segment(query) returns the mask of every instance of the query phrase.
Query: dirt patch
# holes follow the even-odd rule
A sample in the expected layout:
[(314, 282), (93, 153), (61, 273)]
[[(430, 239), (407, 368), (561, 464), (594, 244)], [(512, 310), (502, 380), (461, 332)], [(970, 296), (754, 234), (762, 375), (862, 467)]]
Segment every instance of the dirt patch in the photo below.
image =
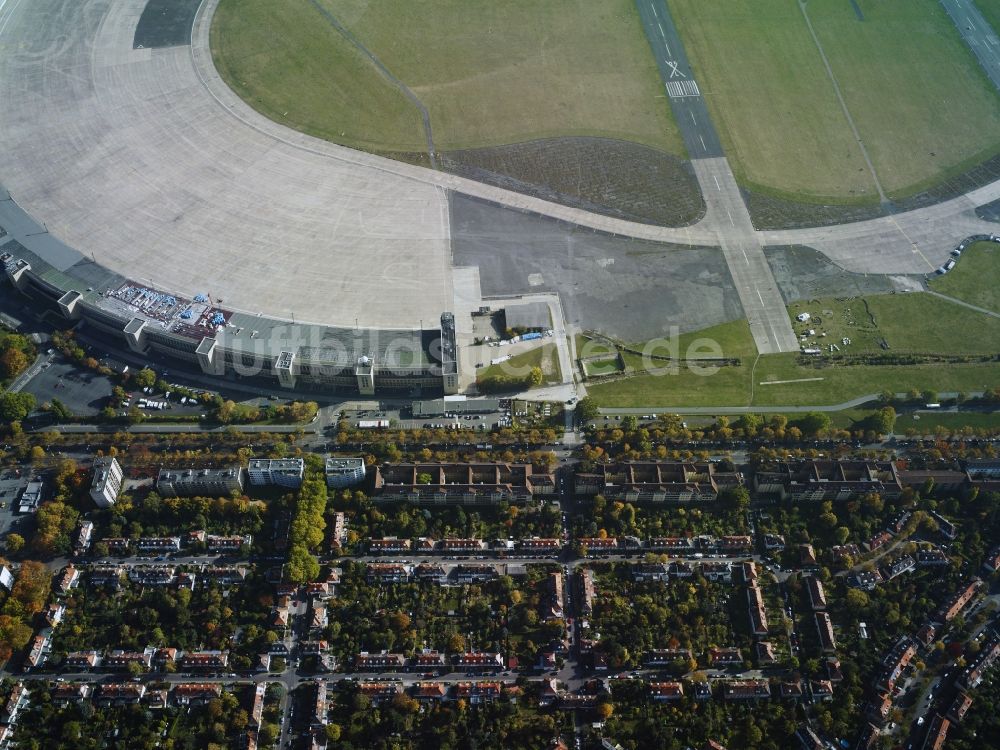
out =
[[(743, 189), (743, 195), (755, 227), (760, 230), (777, 230), (832, 225), (881, 217), (887, 214), (886, 208), (878, 205), (824, 205), (792, 201)], [(894, 200), (888, 208), (895, 213), (917, 209), (946, 201), (1000, 179), (1000, 154), (963, 173), (942, 182), (932, 188), (902, 199)], [(987, 207), (981, 207), (988, 212), (981, 217), (987, 219), (1000, 213), (1000, 207), (994, 205), (992, 215)]]
[(691, 225), (704, 215), (705, 205), (690, 163), (664, 152), (638, 144), (609, 139), (584, 137), (563, 137), (492, 147), (447, 152), (440, 154), (440, 166), (445, 171), (554, 202), (636, 222), (673, 227)]
[(778, 230), (833, 225), (876, 218), (883, 215), (881, 207), (877, 205), (826, 205), (792, 201), (752, 191), (741, 189), (746, 204), (750, 213), (753, 225), (759, 230)]

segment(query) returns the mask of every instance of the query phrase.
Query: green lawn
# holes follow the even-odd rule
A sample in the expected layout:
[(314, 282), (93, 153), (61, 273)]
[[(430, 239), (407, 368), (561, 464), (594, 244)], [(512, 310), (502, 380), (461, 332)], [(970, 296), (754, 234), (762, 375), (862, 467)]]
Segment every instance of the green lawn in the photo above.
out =
[(979, 242), (970, 246), (964, 251), (953, 269), (944, 276), (933, 277), (929, 286), (935, 291), (993, 311), (1000, 312), (1000, 245), (990, 242)]
[[(754, 189), (786, 197), (840, 202), (877, 200), (874, 185), (797, 3), (784, 0), (673, 0), (670, 4), (718, 129), (741, 182)], [(911, 193), (1000, 152), (1000, 100), (937, 0), (912, 0), (900, 3), (858, 0), (866, 20), (860, 23), (849, 3), (842, 0), (809, 0), (809, 15), (885, 190), (894, 196)]]
[[(443, 150), (510, 143), (552, 136), (580, 135), (603, 136), (638, 142), (676, 154), (684, 151), (632, 0), (510, 0), (500, 4), (478, 0), (427, 0), (415, 4), (386, 0), (321, 0), (322, 4), (398, 78), (415, 93), (429, 110), (436, 148)], [(268, 115), (325, 138), (353, 146), (390, 151), (422, 150), (425, 146), (417, 111), (341, 38), (307, 0), (222, 0), (212, 29), (216, 61), (222, 75), (245, 98)]]
[[(588, 387), (588, 391), (602, 406), (615, 407), (637, 406), (788, 405), (832, 404), (887, 390), (903, 392), (911, 389), (945, 391), (980, 391), (1000, 384), (1000, 370), (995, 363), (929, 364), (906, 366), (841, 365), (821, 367), (823, 356), (802, 364), (797, 353), (761, 356), (754, 367), (754, 358), (744, 355), (742, 366), (699, 371), (686, 367)], [(850, 346), (841, 346), (843, 354), (883, 351), (877, 342), (884, 338), (890, 346), (888, 353), (982, 354), (1000, 352), (1000, 321), (923, 293), (873, 296), (866, 299), (877, 324), (872, 327), (861, 299), (846, 301), (820, 300), (810, 306), (802, 302), (789, 307), (790, 316), (806, 309), (820, 319), (809, 322), (818, 333), (826, 329), (830, 335), (809, 342), (837, 342), (845, 335), (853, 340)], [(753, 343), (733, 334), (727, 354), (751, 348)], [(640, 358), (633, 358), (629, 363), (641, 367)], [(806, 326), (796, 323), (796, 331)]]
[(1000, 431), (1000, 412), (981, 413), (977, 412), (932, 412), (922, 411), (918, 414), (904, 414), (897, 418), (895, 430), (901, 433), (913, 430), (921, 434), (933, 434), (936, 428), (941, 427), (952, 430), (959, 430), (967, 428), (978, 430)]
[[(543, 385), (556, 384), (561, 382), (561, 371), (556, 344), (547, 343), (541, 346), (513, 356), (507, 361), (481, 369), (476, 375), (479, 380), (506, 375), (520, 376), (526, 374), (531, 368), (540, 367), (543, 373)], [(497, 352), (496, 356), (502, 356), (502, 349), (491, 349), (490, 352)]]
[(418, 110), (336, 31), (307, 0), (221, 0), (213, 20), (210, 34), (214, 60), (221, 77), (250, 105), (271, 119), (319, 137), (365, 149), (413, 151), (427, 150)]

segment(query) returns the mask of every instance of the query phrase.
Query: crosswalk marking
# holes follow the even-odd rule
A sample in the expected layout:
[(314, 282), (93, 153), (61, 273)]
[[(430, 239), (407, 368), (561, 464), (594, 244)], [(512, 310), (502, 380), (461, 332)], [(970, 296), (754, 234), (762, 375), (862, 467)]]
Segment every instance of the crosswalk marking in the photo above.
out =
[(696, 97), (700, 95), (700, 91), (696, 82), (692, 80), (684, 80), (682, 81), (670, 81), (666, 83), (667, 94), (672, 98)]

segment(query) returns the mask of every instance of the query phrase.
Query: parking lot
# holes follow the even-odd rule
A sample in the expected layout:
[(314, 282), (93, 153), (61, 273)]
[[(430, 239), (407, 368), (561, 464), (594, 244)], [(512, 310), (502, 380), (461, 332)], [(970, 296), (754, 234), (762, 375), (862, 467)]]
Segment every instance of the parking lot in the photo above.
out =
[(67, 360), (57, 351), (52, 351), (42, 369), (21, 389), (34, 395), (40, 405), (57, 399), (75, 414), (86, 416), (97, 414), (107, 403), (107, 399), (111, 394), (113, 385), (110, 379), (95, 372), (82, 368)]

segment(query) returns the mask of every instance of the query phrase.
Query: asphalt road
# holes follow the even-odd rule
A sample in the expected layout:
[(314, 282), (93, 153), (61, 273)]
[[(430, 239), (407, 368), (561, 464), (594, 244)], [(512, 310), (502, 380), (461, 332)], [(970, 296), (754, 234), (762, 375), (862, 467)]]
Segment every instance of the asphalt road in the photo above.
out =
[(666, 4), (659, 0), (637, 0), (637, 5), (644, 29), (664, 84), (664, 90), (690, 159), (722, 157), (724, 152), (702, 96), (678, 33)]
[(637, 0), (637, 7), (664, 85), (665, 92), (706, 202), (706, 221), (714, 228), (759, 353), (797, 351), (799, 347), (775, 280), (768, 264), (736, 180), (725, 156), (708, 110), (667, 5), (655, 0)]

